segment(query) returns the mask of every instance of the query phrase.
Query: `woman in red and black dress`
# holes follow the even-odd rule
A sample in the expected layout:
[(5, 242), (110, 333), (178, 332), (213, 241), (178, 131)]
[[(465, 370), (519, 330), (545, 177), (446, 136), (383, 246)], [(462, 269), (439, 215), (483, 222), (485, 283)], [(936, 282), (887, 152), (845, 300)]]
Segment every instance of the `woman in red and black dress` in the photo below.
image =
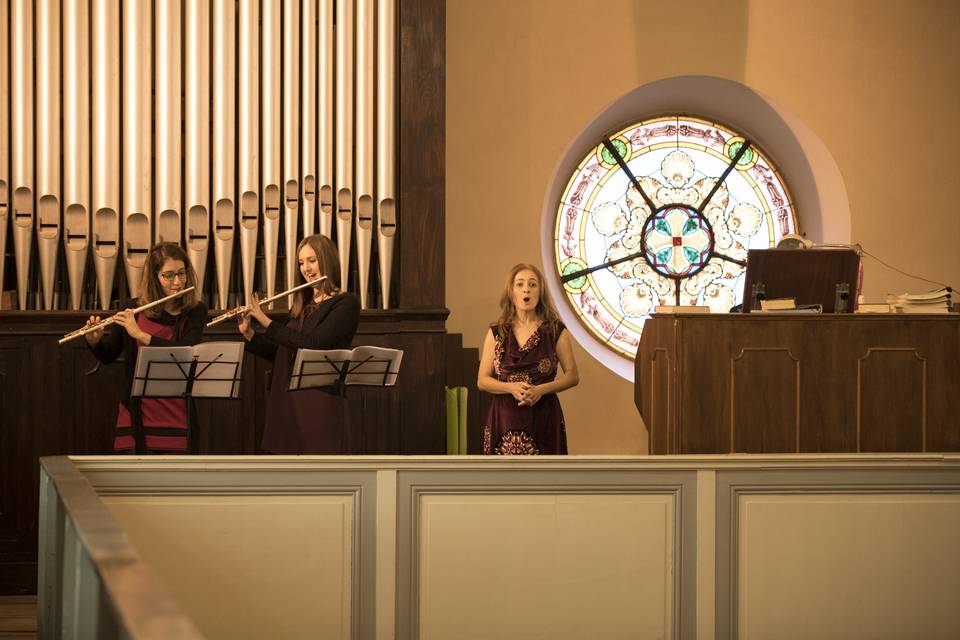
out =
[[(305, 282), (328, 276), (321, 284), (296, 291), (289, 319), (286, 323), (274, 322), (264, 313), (256, 299), (252, 300), (249, 312), (238, 319), (239, 330), (247, 341), (250, 352), (274, 362), (268, 399), (262, 449), (275, 454), (346, 454), (351, 452), (350, 426), (346, 400), (336, 387), (328, 387), (288, 391), (289, 378), (297, 349), (349, 349), (359, 323), (360, 305), (356, 296), (339, 291), (340, 273), (338, 252), (332, 240), (317, 233), (303, 239), (297, 249), (299, 268)], [(254, 320), (262, 331), (255, 332), (251, 326)]]
[[(92, 352), (105, 365), (124, 355), (127, 395), (131, 390), (139, 346), (172, 346), (193, 345), (200, 342), (207, 317), (207, 306), (200, 300), (196, 289), (179, 297), (134, 316), (132, 309), (168, 296), (188, 287), (197, 287), (197, 278), (186, 254), (178, 244), (161, 242), (150, 249), (142, 276), (139, 297), (128, 301), (116, 315), (116, 322), (106, 328), (88, 333), (85, 337)], [(186, 400), (179, 398), (144, 398), (138, 403), (131, 402), (129, 395), (119, 405), (114, 444), (115, 452), (131, 453), (138, 449), (152, 453), (182, 453), (188, 450), (188, 425)], [(142, 425), (140, 448), (135, 446), (137, 434), (134, 425)], [(87, 326), (100, 321), (99, 316), (91, 316)]]
[(577, 385), (579, 380), (570, 337), (552, 305), (543, 283), (543, 276), (538, 268), (529, 264), (517, 264), (509, 273), (501, 300), (501, 314), (497, 323), (492, 324), (485, 337), (478, 376), (478, 388), (495, 395), (490, 407), (483, 433), (483, 454), (567, 454), (567, 447), (564, 418), (557, 393)]

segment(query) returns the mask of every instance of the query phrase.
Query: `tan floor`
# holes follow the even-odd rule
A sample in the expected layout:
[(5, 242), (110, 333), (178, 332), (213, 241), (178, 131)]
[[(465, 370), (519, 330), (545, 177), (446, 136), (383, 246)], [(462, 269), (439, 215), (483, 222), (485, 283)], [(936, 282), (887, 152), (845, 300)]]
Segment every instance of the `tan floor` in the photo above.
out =
[(34, 640), (36, 636), (36, 596), (0, 596), (0, 640)]

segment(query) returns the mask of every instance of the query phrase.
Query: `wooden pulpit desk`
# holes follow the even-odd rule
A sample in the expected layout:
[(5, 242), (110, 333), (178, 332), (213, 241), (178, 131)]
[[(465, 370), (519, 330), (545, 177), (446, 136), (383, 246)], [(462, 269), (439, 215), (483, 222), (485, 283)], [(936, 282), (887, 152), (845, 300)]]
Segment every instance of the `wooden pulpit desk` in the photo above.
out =
[(648, 429), (650, 454), (868, 452), (960, 452), (960, 314), (750, 314), (655, 314), (644, 326), (636, 359), (635, 402)]

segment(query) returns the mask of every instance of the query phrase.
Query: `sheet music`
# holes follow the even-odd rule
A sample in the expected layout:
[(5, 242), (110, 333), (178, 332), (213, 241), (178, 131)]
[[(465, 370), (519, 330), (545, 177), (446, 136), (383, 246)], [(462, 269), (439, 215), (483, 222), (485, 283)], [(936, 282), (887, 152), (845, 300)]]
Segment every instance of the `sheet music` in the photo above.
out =
[(293, 390), (336, 385), (343, 379), (344, 385), (381, 386), (393, 386), (396, 382), (403, 354), (401, 350), (369, 346), (361, 346), (351, 350), (318, 350), (300, 349), (297, 353), (288, 389)]
[[(350, 350), (317, 350), (301, 349), (297, 351), (288, 390), (293, 390), (334, 385), (338, 383), (341, 377), (341, 368), (345, 362), (350, 360)], [(298, 378), (297, 373), (301, 374)]]
[(383, 386), (395, 386), (403, 354), (403, 350), (366, 346), (355, 347), (352, 353), (351, 362), (345, 381), (346, 385)]
[(147, 397), (181, 397), (186, 394), (193, 361), (197, 362), (190, 396), (196, 397), (239, 398), (239, 379), (242, 365), (244, 342), (208, 342), (191, 346), (141, 347), (138, 352), (131, 395)]
[(244, 343), (239, 341), (231, 342), (214, 342), (201, 343), (193, 346), (193, 354), (198, 360), (196, 372), (191, 394), (194, 397), (239, 398), (239, 381), (243, 359)]
[(160, 397), (182, 397), (186, 392), (190, 369), (190, 364), (193, 358), (193, 346), (179, 346), (177, 347), (140, 347), (138, 353), (131, 396)]

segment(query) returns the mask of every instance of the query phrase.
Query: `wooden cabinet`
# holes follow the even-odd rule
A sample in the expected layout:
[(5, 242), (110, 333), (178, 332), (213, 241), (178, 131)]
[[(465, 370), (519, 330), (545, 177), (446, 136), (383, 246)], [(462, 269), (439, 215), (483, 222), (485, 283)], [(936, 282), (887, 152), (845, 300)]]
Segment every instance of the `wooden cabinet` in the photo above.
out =
[(960, 315), (840, 315), (693, 314), (652, 317), (645, 325), (636, 360), (635, 402), (649, 430), (651, 454), (846, 452), (960, 452)]

